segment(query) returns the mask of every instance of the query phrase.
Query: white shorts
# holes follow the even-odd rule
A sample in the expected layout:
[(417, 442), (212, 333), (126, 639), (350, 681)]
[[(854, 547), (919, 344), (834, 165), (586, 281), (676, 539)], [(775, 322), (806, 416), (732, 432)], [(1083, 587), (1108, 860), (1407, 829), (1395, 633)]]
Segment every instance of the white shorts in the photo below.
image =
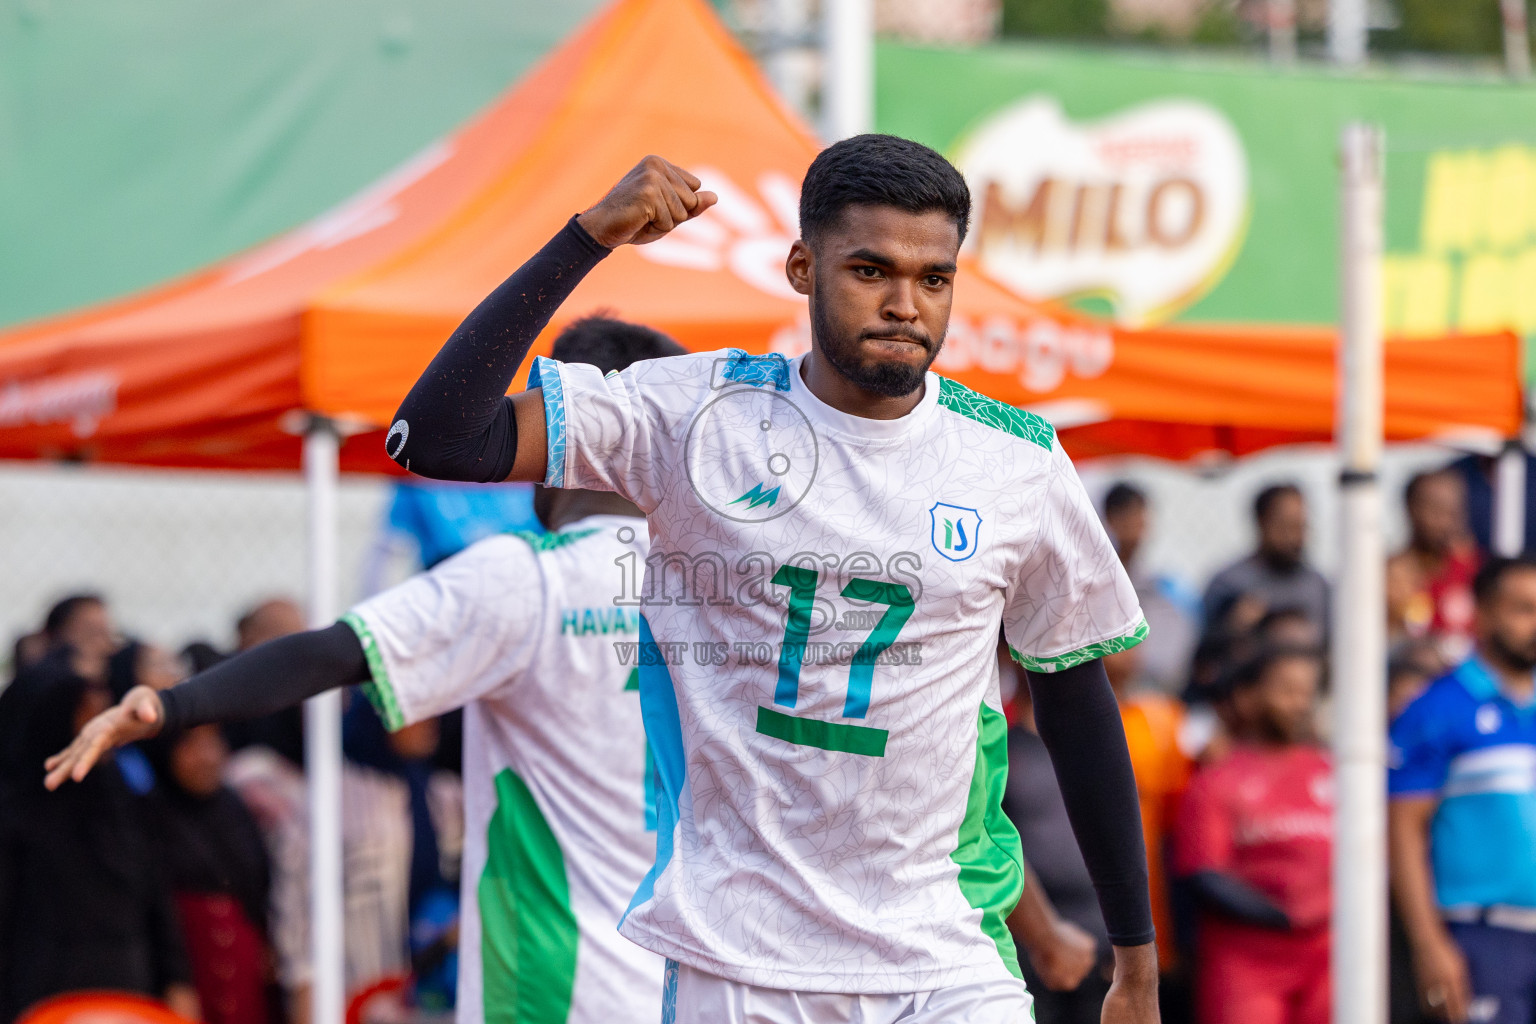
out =
[(759, 987), (726, 980), (668, 959), (664, 977), (662, 1024), (915, 1024), (1033, 1024), (1032, 997), (1022, 980), (1010, 979), (956, 986), (910, 994), (851, 995), (797, 992)]

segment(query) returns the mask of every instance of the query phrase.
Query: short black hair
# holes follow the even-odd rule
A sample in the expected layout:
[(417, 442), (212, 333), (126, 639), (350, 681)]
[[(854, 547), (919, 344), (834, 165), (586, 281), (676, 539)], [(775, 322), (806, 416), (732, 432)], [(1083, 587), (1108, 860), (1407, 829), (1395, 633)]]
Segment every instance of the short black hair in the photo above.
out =
[(687, 350), (675, 340), (649, 327), (598, 314), (576, 320), (561, 331), (554, 342), (551, 355), (556, 361), (592, 365), (605, 374), (625, 369), (636, 361), (685, 354)]
[(1473, 591), (1476, 604), (1484, 607), (1496, 597), (1505, 577), (1520, 571), (1536, 571), (1536, 556), (1528, 553), (1512, 557), (1490, 557), (1479, 570), (1473, 579)]
[(52, 606), (45, 617), (43, 631), (50, 640), (56, 640), (81, 608), (87, 605), (104, 605), (105, 601), (101, 595), (93, 593), (79, 593), (65, 597)]
[(1255, 521), (1262, 523), (1268, 516), (1277, 502), (1285, 496), (1292, 495), (1298, 498), (1304, 498), (1303, 493), (1297, 484), (1290, 482), (1270, 484), (1264, 488), (1256, 495), (1253, 505), (1253, 513)]
[(1110, 517), (1122, 511), (1138, 506), (1145, 506), (1148, 500), (1145, 492), (1132, 483), (1125, 481), (1118, 481), (1111, 486), (1105, 496), (1103, 505), (1105, 517)]
[(866, 134), (842, 140), (820, 152), (803, 178), (799, 210), (801, 239), (814, 247), (824, 232), (836, 224), (847, 207), (856, 205), (889, 206), (914, 214), (941, 211), (954, 221), (962, 243), (966, 235), (971, 209), (971, 195), (962, 174), (939, 153), (920, 143), (890, 135)]
[(1404, 506), (1410, 506), (1414, 503), (1423, 487), (1431, 480), (1442, 477), (1447, 477), (1457, 481), (1461, 478), (1448, 466), (1437, 469), (1422, 471), (1414, 474), (1407, 482), (1403, 491)]
[(1234, 693), (1260, 684), (1273, 666), (1283, 661), (1294, 659), (1305, 659), (1321, 665), (1323, 658), (1321, 652), (1311, 648), (1293, 645), (1263, 645), (1253, 653), (1236, 664), (1228, 676), (1227, 693)]

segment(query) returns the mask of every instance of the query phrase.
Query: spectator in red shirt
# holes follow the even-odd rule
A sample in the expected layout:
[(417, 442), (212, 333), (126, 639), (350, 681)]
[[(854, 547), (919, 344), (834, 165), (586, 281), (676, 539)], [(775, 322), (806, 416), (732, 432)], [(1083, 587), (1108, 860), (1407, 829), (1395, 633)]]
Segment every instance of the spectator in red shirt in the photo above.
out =
[(1196, 1001), (1199, 1024), (1327, 1024), (1329, 1017), (1329, 926), (1332, 793), (1330, 763), (1314, 742), (1314, 714), (1321, 672), (1320, 657), (1305, 648), (1280, 648), (1263, 651), (1233, 672), (1229, 702), (1235, 742), (1229, 755), (1197, 774), (1184, 796), (1175, 841), (1174, 871), (1186, 881), (1199, 907)]
[(1446, 669), (1461, 662), (1471, 653), (1475, 608), (1471, 585), (1481, 560), (1467, 524), (1465, 485), (1462, 478), (1448, 469), (1416, 474), (1405, 487), (1404, 500), (1411, 532), (1407, 546), (1389, 559), (1387, 570), (1388, 626), (1392, 640), (1424, 638), (1434, 641)]

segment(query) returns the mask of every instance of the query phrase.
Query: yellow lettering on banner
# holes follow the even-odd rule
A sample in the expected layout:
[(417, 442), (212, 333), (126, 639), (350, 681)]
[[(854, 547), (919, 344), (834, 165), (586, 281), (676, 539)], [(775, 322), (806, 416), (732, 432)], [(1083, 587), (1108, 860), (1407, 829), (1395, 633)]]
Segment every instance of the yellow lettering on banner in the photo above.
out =
[(1516, 329), (1523, 334), (1536, 333), (1536, 248), (1527, 248), (1513, 258), (1510, 279), (1512, 310)]
[(1522, 245), (1530, 234), (1532, 225), (1533, 182), (1536, 178), (1530, 151), (1522, 146), (1510, 145), (1493, 152), (1486, 162), (1486, 178), (1482, 190), (1485, 198), (1482, 204), (1483, 222), (1482, 239), (1490, 248), (1509, 249)]
[(1450, 304), (1453, 291), (1453, 273), (1449, 262), (1446, 258), (1424, 255), (1395, 255), (1384, 257), (1382, 263), (1384, 332), (1390, 336), (1407, 337), (1437, 336), (1446, 333), (1450, 325)]
[(1476, 152), (1443, 152), (1432, 155), (1428, 162), (1421, 230), (1422, 246), (1427, 252), (1438, 253), (1469, 250), (1474, 247), (1482, 227), (1482, 197), (1484, 182), (1484, 158)]
[(1472, 333), (1492, 331), (1507, 328), (1512, 320), (1513, 307), (1511, 291), (1513, 284), (1510, 261), (1499, 255), (1484, 253), (1468, 258), (1463, 268), (1458, 308), (1457, 326), (1462, 332)]

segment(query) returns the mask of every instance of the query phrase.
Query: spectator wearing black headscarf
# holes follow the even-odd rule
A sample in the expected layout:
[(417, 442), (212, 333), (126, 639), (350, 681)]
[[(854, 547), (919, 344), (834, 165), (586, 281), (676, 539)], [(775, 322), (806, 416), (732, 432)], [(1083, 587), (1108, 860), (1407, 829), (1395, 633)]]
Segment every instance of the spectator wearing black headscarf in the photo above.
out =
[(271, 1006), (272, 960), (267, 934), (270, 869), (265, 845), (257, 822), (236, 793), (221, 782), (228, 751), (217, 725), (207, 725), (169, 736), (160, 736), (142, 744), (158, 783), (147, 802), (147, 817), (163, 869), (173, 894), (189, 949), (192, 973), (207, 1024), (268, 1024)]
[(175, 910), (137, 801), (116, 770), (95, 772), (82, 783), (50, 793), (43, 787), (43, 760), (69, 742), (86, 719), (111, 705), (109, 691), (59, 663), (33, 679), (24, 722), (17, 723), (17, 769), (0, 792), (0, 1013), (0, 1021), (11, 1021), (37, 1000), (71, 991), (102, 988), (163, 997), (180, 1013), (197, 1016), (197, 1003)]

